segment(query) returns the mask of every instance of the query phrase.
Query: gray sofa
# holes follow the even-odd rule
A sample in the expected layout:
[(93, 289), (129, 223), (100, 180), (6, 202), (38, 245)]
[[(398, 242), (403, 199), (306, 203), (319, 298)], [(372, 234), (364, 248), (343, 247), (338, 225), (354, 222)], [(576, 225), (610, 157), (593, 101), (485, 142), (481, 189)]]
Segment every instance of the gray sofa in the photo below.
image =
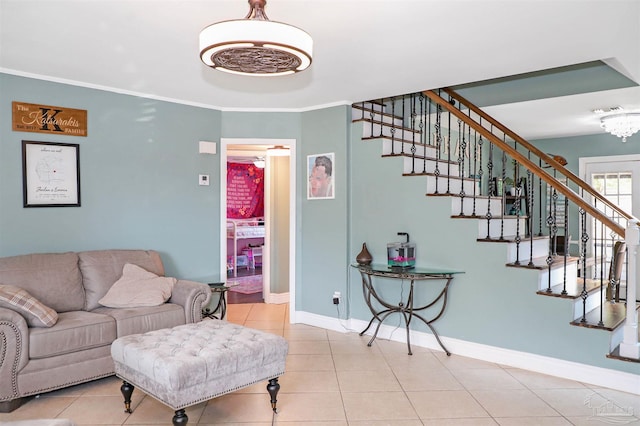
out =
[(163, 264), (158, 252), (141, 250), (101, 250), (94, 251), (24, 255), (0, 258), (0, 283), (5, 289), (12, 287), (26, 290), (28, 294), (57, 313), (57, 320), (53, 326), (29, 326), (29, 314), (4, 304), (0, 308), (0, 412), (9, 412), (20, 406), (26, 397), (108, 376), (114, 374), (114, 365), (110, 353), (111, 342), (120, 337), (202, 320), (202, 309), (208, 302), (212, 292), (206, 284), (183, 280), (176, 280), (167, 302), (157, 306), (117, 308), (104, 307), (98, 302), (122, 276), (125, 264), (136, 265), (159, 276), (164, 276)]

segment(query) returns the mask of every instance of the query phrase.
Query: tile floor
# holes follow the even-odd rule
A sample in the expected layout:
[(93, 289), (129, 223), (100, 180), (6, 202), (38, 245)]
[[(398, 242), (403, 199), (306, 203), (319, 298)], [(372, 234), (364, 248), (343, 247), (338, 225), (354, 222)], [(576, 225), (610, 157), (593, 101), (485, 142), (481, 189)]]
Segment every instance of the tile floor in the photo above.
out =
[[(640, 425), (640, 396), (615, 391), (453, 355), (449, 358), (441, 352), (415, 347), (413, 356), (408, 356), (403, 343), (377, 340), (371, 348), (366, 346), (367, 338), (354, 333), (345, 334), (303, 325), (289, 325), (288, 320), (288, 305), (231, 304), (228, 311), (229, 321), (283, 335), (290, 343), (286, 374), (280, 378), (281, 388), (278, 398), (279, 415), (273, 417), (264, 383), (188, 408), (189, 424), (238, 426), (299, 425), (323, 426), (390, 425), (404, 426), (431, 425), (577, 425), (592, 426), (612, 424)], [(147, 425), (170, 424), (173, 411), (137, 390), (133, 393), (132, 414), (124, 414), (119, 380), (112, 377), (43, 395), (29, 402), (10, 414), (0, 414), (0, 422), (41, 418), (71, 418), (79, 425)]]

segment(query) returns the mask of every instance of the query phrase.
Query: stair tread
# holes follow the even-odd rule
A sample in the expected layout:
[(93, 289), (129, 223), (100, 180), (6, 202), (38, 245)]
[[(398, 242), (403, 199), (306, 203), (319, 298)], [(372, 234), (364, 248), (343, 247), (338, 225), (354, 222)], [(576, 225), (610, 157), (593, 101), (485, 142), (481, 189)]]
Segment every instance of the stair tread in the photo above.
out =
[[(395, 129), (397, 131), (402, 131), (409, 132), (417, 134), (422, 134), (422, 131), (418, 129), (412, 129), (408, 127), (401, 125), (396, 125), (389, 123), (385, 122), (381, 122), (377, 120), (372, 120), (369, 118), (362, 118), (358, 119), (355, 119), (351, 122), (360, 122), (379, 125), (382, 127), (386, 127), (391, 129)], [(389, 118), (395, 118), (390, 115)], [(377, 114), (382, 114), (378, 112)]]
[[(548, 269), (547, 260), (547, 256), (530, 259), (532, 260), (530, 262), (528, 259), (520, 262), (520, 264), (511, 263), (507, 263), (506, 266), (511, 267), (517, 267), (531, 269)], [(564, 257), (557, 255), (552, 257), (552, 266), (562, 265), (564, 261)], [(567, 256), (567, 263), (575, 263), (579, 261), (579, 257)]]
[(621, 356), (619, 350), (619, 346), (617, 346), (611, 353), (607, 354), (607, 358), (613, 359), (630, 362), (640, 363), (640, 358), (638, 359)]
[[(421, 161), (425, 160), (432, 161), (436, 161), (440, 163), (456, 165), (459, 163), (453, 160), (439, 159), (434, 158), (436, 157), (429, 157), (421, 155), (417, 155), (405, 152), (399, 152), (401, 153), (386, 154), (382, 154), (382, 158), (389, 157), (393, 157), (414, 158)], [(417, 142), (416, 145), (420, 145)], [(425, 145), (428, 146), (430, 145)]]
[[(458, 176), (451, 176), (440, 174), (439, 176), (438, 174), (438, 179), (446, 180), (447, 178), (453, 180), (462, 180), (474, 182), (478, 180), (476, 178), (462, 177), (462, 178)], [(417, 173), (403, 173), (402, 176), (429, 176), (436, 177), (436, 175), (432, 172), (419, 172)], [(454, 195), (452, 192), (451, 194), (447, 194), (450, 195)]]
[(378, 135), (376, 136), (371, 136), (363, 137), (360, 139), (364, 141), (366, 140), (370, 141), (375, 140), (380, 140), (384, 139), (396, 142), (399, 142), (407, 144), (411, 144), (415, 143), (417, 145), (419, 144), (424, 145), (428, 147), (433, 147), (433, 145), (425, 144), (423, 144), (419, 142), (408, 139), (404, 139), (399, 137), (394, 136), (393, 138), (390, 136), (382, 135)]
[(602, 323), (600, 323), (600, 306), (586, 313), (584, 321), (583, 321), (582, 317), (571, 321), (570, 324), (575, 326), (600, 329), (612, 331), (624, 322), (626, 315), (625, 303), (617, 303), (607, 302), (602, 305)]
[[(524, 215), (519, 216), (511, 215), (492, 215), (491, 219), (492, 221), (501, 220), (515, 220), (519, 219), (524, 220), (528, 219), (528, 217)], [(450, 218), (453, 219), (467, 219), (482, 220), (486, 221), (487, 219), (485, 215), (463, 215), (457, 214), (459, 215), (451, 215)], [(499, 240), (498, 238), (478, 238), (477, 241), (482, 242), (515, 242), (515, 235), (514, 239), (510, 241)], [(521, 235), (521, 241), (523, 242), (529, 238), (524, 236), (526, 235)]]
[[(496, 243), (515, 243), (516, 235), (506, 235), (501, 238), (478, 238), (475, 240), (479, 242)], [(520, 236), (521, 244), (526, 244), (531, 239), (535, 240), (548, 239), (548, 236), (539, 236), (535, 235), (532, 237), (524, 235)], [(485, 217), (477, 216), (477, 218), (481, 219), (485, 219)]]
[[(566, 294), (563, 294), (563, 284), (558, 284), (551, 287), (551, 291), (547, 291), (547, 289), (536, 291), (539, 295), (556, 297), (572, 299), (576, 299), (580, 297), (583, 289), (583, 285), (584, 279), (579, 278), (575, 281), (567, 281), (566, 286)], [(599, 279), (586, 279), (586, 290), (589, 295), (595, 291), (599, 291), (601, 287), (601, 283)], [(607, 283), (605, 279), (604, 283), (606, 287)]]

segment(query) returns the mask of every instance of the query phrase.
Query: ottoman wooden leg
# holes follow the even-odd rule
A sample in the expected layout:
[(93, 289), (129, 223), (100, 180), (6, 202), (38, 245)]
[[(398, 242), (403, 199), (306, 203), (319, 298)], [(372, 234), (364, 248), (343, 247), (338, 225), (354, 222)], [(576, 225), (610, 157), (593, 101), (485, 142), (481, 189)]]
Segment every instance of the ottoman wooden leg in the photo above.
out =
[(188, 421), (188, 417), (184, 409), (180, 409), (182, 410), (176, 410), (174, 415), (172, 419), (173, 426), (182, 426), (187, 425)]
[(134, 388), (135, 387), (126, 381), (123, 381), (123, 384), (122, 384), (120, 389), (122, 394), (124, 398), (125, 410), (126, 413), (132, 413), (131, 406), (131, 399)]
[(276, 407), (277, 399), (276, 399), (280, 386), (278, 382), (278, 378), (277, 377), (269, 380), (269, 384), (267, 386), (267, 390), (270, 396), (271, 401), (271, 405), (274, 413), (277, 413)]

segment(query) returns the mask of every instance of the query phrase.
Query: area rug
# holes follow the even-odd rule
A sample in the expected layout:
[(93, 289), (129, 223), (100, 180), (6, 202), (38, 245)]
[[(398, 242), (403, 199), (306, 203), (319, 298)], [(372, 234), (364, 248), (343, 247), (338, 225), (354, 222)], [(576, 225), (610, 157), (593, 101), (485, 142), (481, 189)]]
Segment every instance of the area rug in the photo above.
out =
[(250, 276), (239, 277), (233, 278), (228, 278), (226, 284), (230, 287), (229, 290), (235, 292), (243, 294), (252, 294), (262, 292), (263, 288), (262, 275), (252, 275)]

